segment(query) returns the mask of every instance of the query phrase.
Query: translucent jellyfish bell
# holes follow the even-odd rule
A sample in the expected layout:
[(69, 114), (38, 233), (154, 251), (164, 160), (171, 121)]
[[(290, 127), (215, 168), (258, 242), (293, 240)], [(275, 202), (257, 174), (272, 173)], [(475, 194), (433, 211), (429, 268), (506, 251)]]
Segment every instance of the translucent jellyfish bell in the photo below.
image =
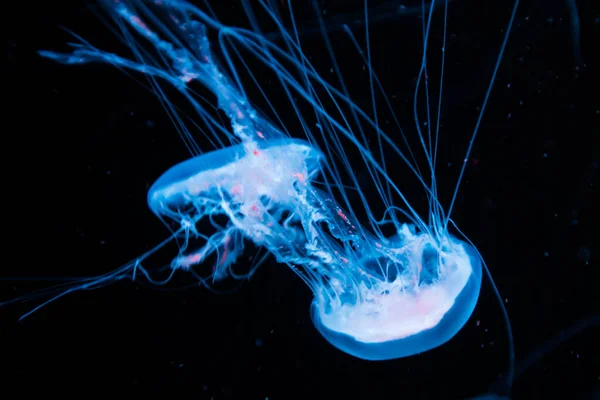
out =
[(191, 203), (198, 205), (198, 202), (208, 203), (212, 199), (220, 199), (226, 195), (232, 196), (232, 202), (250, 205), (254, 204), (262, 195), (274, 200), (284, 201), (293, 194), (293, 186), (295, 182), (303, 180), (319, 171), (320, 152), (311, 147), (307, 141), (286, 138), (257, 142), (249, 142), (210, 152), (179, 163), (164, 173), (151, 187), (148, 193), (148, 205), (153, 212), (159, 215), (164, 214), (174, 217), (181, 213), (182, 207)]
[[(339, 302), (332, 307), (324, 306), (324, 298), (316, 297), (311, 309), (312, 319), (319, 332), (333, 345), (343, 351), (360, 358), (370, 360), (383, 360), (404, 357), (423, 352), (444, 344), (458, 332), (468, 320), (476, 304), (481, 286), (482, 270), (479, 256), (470, 245), (450, 237), (441, 250), (436, 250), (437, 245), (428, 236), (416, 236), (404, 225), (405, 245), (402, 249), (405, 259), (404, 272), (400, 271), (394, 280), (372, 277), (370, 285), (360, 283), (360, 300), (347, 303)], [(411, 272), (411, 266), (417, 266), (417, 272)]]
[[(302, 207), (298, 204), (304, 187), (310, 178), (319, 172), (321, 153), (305, 141), (287, 138), (258, 141), (248, 140), (243, 143), (207, 153), (178, 164), (167, 171), (153, 184), (148, 193), (148, 204), (155, 214), (169, 218), (179, 224), (185, 242), (172, 264), (174, 268), (182, 267), (187, 268), (205, 262), (207, 256), (216, 252), (218, 259), (209, 279), (213, 280), (222, 278), (229, 274), (234, 275), (228, 268), (243, 250), (245, 238), (265, 247), (281, 259), (285, 247), (292, 248), (300, 245), (298, 227), (285, 227), (281, 225), (282, 218), (286, 213), (300, 214)], [(195, 224), (205, 216), (225, 215), (228, 220), (225, 226), (214, 226), (218, 231), (209, 237), (196, 230)], [(204, 245), (196, 249), (188, 249), (189, 237), (205, 239)]]

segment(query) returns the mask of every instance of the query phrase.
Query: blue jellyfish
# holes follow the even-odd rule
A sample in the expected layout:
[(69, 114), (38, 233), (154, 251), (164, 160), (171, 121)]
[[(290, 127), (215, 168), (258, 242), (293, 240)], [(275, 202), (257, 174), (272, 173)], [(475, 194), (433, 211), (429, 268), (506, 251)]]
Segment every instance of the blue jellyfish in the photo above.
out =
[[(378, 360), (402, 357), (428, 350), (449, 340), (466, 322), (475, 306), (481, 283), (481, 262), (471, 246), (452, 237), (443, 237), (441, 243), (427, 234), (420, 234), (406, 225), (402, 225), (393, 239), (383, 240), (369, 233), (328, 195), (310, 184), (319, 173), (322, 154), (308, 143), (294, 139), (276, 139), (230, 147), (205, 154), (186, 161), (167, 171), (151, 188), (148, 195), (149, 206), (158, 216), (176, 220), (185, 229), (185, 237), (202, 235), (194, 229), (196, 222), (208, 215), (225, 214), (230, 222), (227, 227), (206, 240), (206, 245), (192, 251), (187, 248), (173, 262), (173, 268), (188, 268), (205, 260), (214, 251), (219, 255), (212, 278), (222, 277), (241, 252), (242, 238), (250, 238), (255, 244), (266, 247), (280, 262), (292, 265), (313, 291), (312, 317), (315, 325), (325, 338), (341, 350), (363, 359)], [(330, 235), (322, 226), (328, 224)]]
[[(375, 94), (371, 114), (352, 102), (333, 55), (333, 70), (341, 82), (335, 84), (319, 75), (304, 52), (294, 23), (292, 3), (287, 3), (291, 26), (270, 4), (259, 0), (255, 6), (277, 29), (276, 35), (263, 35), (250, 2), (243, 2), (253, 29), (225, 25), (209, 10), (205, 12), (182, 0), (119, 0), (102, 2), (106, 12), (115, 22), (132, 52), (131, 58), (103, 51), (79, 37), (70, 54), (42, 51), (41, 55), (65, 64), (104, 63), (145, 74), (159, 95), (164, 82), (178, 89), (191, 103), (213, 148), (201, 149), (188, 130), (181, 133), (193, 157), (169, 169), (149, 188), (148, 205), (172, 232), (167, 241), (177, 241), (180, 250), (169, 266), (166, 280), (157, 281), (145, 262), (156, 248), (105, 276), (85, 279), (60, 290), (53, 299), (78, 289), (98, 287), (118, 279), (143, 276), (152, 283), (164, 284), (177, 271), (185, 271), (206, 286), (229, 277), (242, 278), (232, 267), (249, 241), (261, 247), (300, 277), (315, 295), (310, 310), (315, 327), (330, 344), (347, 353), (366, 360), (383, 360), (409, 356), (438, 347), (454, 337), (471, 316), (478, 299), (484, 270), (499, 295), (478, 251), (450, 219), (458, 184), (449, 207), (444, 208), (438, 199), (435, 169), (438, 133), (427, 98), (427, 128), (422, 128), (417, 106), (420, 87), (429, 93), (427, 74), (428, 43), (433, 13), (441, 8), (445, 21), (448, 11), (447, 1), (424, 4), (423, 53), (414, 100), (419, 143), (428, 163), (419, 169), (412, 150), (404, 152), (378, 121)], [(259, 80), (245, 56), (275, 77), (296, 116), (298, 131), (290, 131), (274, 103), (262, 92), (271, 117), (257, 109), (245, 89), (245, 80)], [(428, 203), (426, 217), (422, 217), (387, 171), (402, 163), (422, 187)], [(349, 27), (342, 27), (365, 62), (372, 91), (383, 94), (385, 107), (394, 112), (371, 65), (369, 48), (362, 49)], [(494, 73), (465, 158), (469, 156), (518, 5), (516, 1)], [(212, 94), (216, 107), (227, 116), (228, 124), (215, 117), (205, 98), (196, 94), (195, 84)], [(367, 174), (375, 189), (367, 196), (354, 172), (358, 164)], [(371, 204), (373, 197), (386, 206), (381, 214)], [(200, 222), (209, 220), (210, 230), (199, 229)], [(504, 306), (500, 302), (510, 338), (510, 327)], [(216, 216), (225, 217), (226, 223), (216, 222)], [(308, 105), (310, 117), (301, 111)], [(171, 112), (174, 107), (163, 98)]]

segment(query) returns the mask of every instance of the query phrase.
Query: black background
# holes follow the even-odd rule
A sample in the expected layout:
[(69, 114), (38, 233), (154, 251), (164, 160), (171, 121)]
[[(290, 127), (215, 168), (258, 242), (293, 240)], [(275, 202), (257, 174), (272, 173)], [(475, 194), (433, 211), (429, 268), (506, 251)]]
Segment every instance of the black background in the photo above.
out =
[[(3, 386), (22, 395), (93, 395), (99, 392), (162, 398), (237, 399), (413, 399), (464, 398), (482, 393), (506, 371), (508, 354), (505, 325), (496, 299), (485, 277), (477, 309), (462, 331), (444, 346), (410, 358), (372, 363), (352, 358), (329, 345), (315, 330), (309, 316), (311, 293), (291, 271), (271, 260), (233, 294), (217, 295), (200, 288), (163, 292), (125, 280), (100, 290), (70, 294), (18, 323), (17, 318), (37, 303), (15, 304), (1, 307)], [(575, 55), (567, 1), (522, 1), (453, 214), (455, 221), (479, 249), (488, 264), (507, 306), (514, 332), (518, 370), (526, 365), (514, 384), (513, 398), (590, 398), (599, 385), (598, 354), (590, 318), (598, 314), (597, 239), (594, 235), (593, 183), (598, 167), (599, 101), (593, 83), (598, 67), (592, 49), (598, 45), (599, 18), (592, 1), (578, 1), (581, 29), (581, 60)], [(37, 56), (37, 49), (65, 50), (70, 37), (59, 26), (69, 28), (102, 50), (119, 50), (117, 39), (84, 3), (50, 2), (6, 13), (8, 60), (6, 73), (5, 190), (9, 228), (2, 284), (2, 301), (51, 285), (43, 281), (24, 281), (11, 278), (87, 276), (106, 272), (138, 256), (169, 235), (146, 207), (146, 189), (164, 170), (189, 156), (158, 100), (135, 80), (108, 65), (64, 66)], [(482, 2), (453, 0), (450, 7), (448, 56), (440, 167), (441, 193), (451, 193), (513, 6), (503, 1)], [(374, 13), (380, 19), (372, 26), (373, 65), (391, 95), (403, 126), (412, 124), (411, 100), (418, 66), (421, 18), (404, 16), (389, 12), (390, 0)], [(336, 25), (353, 22), (363, 3), (328, 0), (320, 4), (342, 67), (357, 71), (353, 89), (359, 103), (368, 105), (368, 80), (361, 63)], [(310, 10), (298, 12), (310, 55), (319, 60), (328, 60), (318, 42)], [(230, 22), (244, 21), (241, 6), (223, 1), (216, 9)], [(589, 326), (578, 334), (566, 339), (569, 327)], [(360, 23), (353, 27), (358, 35), (365, 34)], [(327, 61), (320, 62), (323, 73), (328, 72)], [(159, 256), (157, 264), (168, 259), (168, 254)], [(311, 2), (295, 2), (297, 9)]]

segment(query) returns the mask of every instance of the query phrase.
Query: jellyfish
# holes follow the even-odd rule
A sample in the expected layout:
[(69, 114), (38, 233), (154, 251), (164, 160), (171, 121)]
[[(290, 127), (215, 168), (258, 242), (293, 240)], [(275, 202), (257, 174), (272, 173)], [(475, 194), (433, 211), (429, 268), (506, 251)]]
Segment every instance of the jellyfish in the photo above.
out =
[[(118, 279), (143, 277), (153, 283), (164, 284), (178, 271), (184, 271), (208, 287), (219, 280), (247, 278), (232, 269), (248, 242), (265, 249), (278, 263), (287, 265), (314, 293), (309, 315), (319, 333), (331, 344), (345, 353), (366, 360), (386, 360), (410, 356), (436, 348), (452, 339), (467, 322), (477, 302), (484, 272), (499, 299), (499, 294), (478, 250), (450, 219), (459, 183), (448, 208), (439, 201), (435, 170), (439, 124), (427, 99), (427, 128), (423, 130), (417, 106), (420, 87), (429, 93), (427, 74), (428, 43), (434, 10), (447, 17), (449, 3), (436, 1), (423, 5), (423, 57), (418, 74), (414, 111), (419, 146), (414, 149), (424, 153), (427, 165), (419, 167), (412, 150), (402, 150), (399, 143), (408, 141), (401, 129), (397, 139), (386, 133), (377, 117), (377, 102), (373, 94), (371, 114), (357, 105), (350, 97), (325, 33), (325, 48), (331, 53), (337, 85), (322, 77), (306, 55), (298, 35), (291, 2), (285, 3), (292, 25), (275, 10), (274, 5), (259, 1), (255, 7), (242, 0), (252, 28), (226, 25), (209, 8), (206, 12), (182, 0), (118, 0), (101, 2), (105, 11), (115, 22), (132, 55), (123, 56), (98, 49), (78, 36), (71, 53), (41, 51), (40, 55), (65, 64), (105, 63), (147, 76), (154, 92), (161, 96), (161, 83), (175, 87), (192, 105), (211, 149), (201, 148), (188, 129), (179, 133), (193, 156), (170, 168), (152, 184), (147, 197), (148, 206), (172, 233), (166, 241), (177, 241), (180, 251), (165, 268), (168, 278), (157, 280), (145, 261), (166, 242), (107, 275), (51, 289), (54, 296), (24, 316), (69, 292), (102, 286)], [(291, 130), (264, 91), (246, 55), (276, 80), (295, 116), (297, 130)], [(427, 200), (427, 215), (421, 216), (388, 171), (401, 163), (421, 187)], [(369, 86), (384, 97), (384, 108), (393, 111), (375, 71), (371, 70), (370, 49), (363, 49), (350, 29), (344, 25), (344, 31), (367, 67)], [(518, 5), (516, 0), (495, 69), (465, 158), (469, 157)], [(256, 108), (246, 89), (245, 79), (255, 82), (270, 115)], [(225, 125), (196, 91), (197, 85), (212, 95), (216, 108), (228, 118)], [(367, 196), (354, 171), (360, 165), (374, 189)], [(266, 17), (278, 32), (263, 36), (258, 22)], [(513, 356), (509, 319), (500, 300), (509, 338), (511, 363)], [(374, 196), (385, 209), (380, 214), (370, 202)], [(209, 220), (211, 230), (200, 230), (201, 222)], [(176, 108), (162, 97), (171, 113)], [(461, 168), (458, 184), (462, 178), (466, 163)], [(301, 112), (308, 106), (311, 117)], [(217, 224), (217, 216), (227, 220)], [(366, 32), (369, 19), (365, 14)]]
[[(264, 141), (251, 146), (237, 145), (198, 156), (173, 167), (157, 180), (148, 193), (148, 205), (159, 216), (179, 221), (186, 231), (185, 236), (202, 234), (195, 231), (196, 220), (223, 213), (230, 221), (227, 228), (206, 239), (206, 246), (180, 254), (173, 262), (173, 268), (187, 268), (200, 263), (215, 250), (219, 255), (212, 278), (222, 277), (241, 252), (241, 237), (249, 238), (257, 245), (266, 247), (280, 262), (291, 264), (315, 293), (311, 310), (314, 323), (323, 336), (336, 347), (359, 358), (374, 360), (397, 358), (425, 351), (450, 339), (465, 323), (475, 306), (481, 283), (481, 265), (472, 247), (454, 238), (445, 238), (441, 245), (427, 235), (417, 234), (406, 225), (402, 226), (394, 239), (385, 244), (369, 234), (324, 192), (312, 187), (310, 183), (319, 172), (321, 154), (308, 143), (293, 139)], [(329, 225), (330, 236), (318, 225), (322, 222)]]

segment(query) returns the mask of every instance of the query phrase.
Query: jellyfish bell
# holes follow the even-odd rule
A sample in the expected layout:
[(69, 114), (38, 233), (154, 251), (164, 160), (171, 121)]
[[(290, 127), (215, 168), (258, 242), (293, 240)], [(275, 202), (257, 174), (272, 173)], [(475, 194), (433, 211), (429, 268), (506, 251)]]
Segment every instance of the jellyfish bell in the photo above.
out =
[[(287, 246), (289, 252), (299, 241), (300, 235), (293, 229), (286, 229), (280, 225), (285, 211), (297, 212), (308, 182), (319, 172), (322, 154), (307, 141), (296, 139), (282, 138), (257, 141), (249, 139), (240, 144), (206, 153), (178, 164), (166, 171), (150, 188), (147, 199), (150, 209), (161, 219), (165, 217), (178, 225), (176, 236), (183, 240), (179, 253), (171, 264), (173, 268), (185, 268), (204, 263), (209, 255), (216, 254), (217, 259), (208, 277), (214, 282), (229, 275), (237, 276), (229, 268), (243, 251), (245, 238), (280, 255)], [(217, 231), (211, 235), (196, 230), (196, 224), (205, 217), (213, 218), (218, 215), (228, 217), (225, 226), (216, 227)], [(198, 247), (190, 246), (190, 239), (201, 239), (202, 245)]]
[[(473, 247), (451, 236), (446, 237), (442, 247), (428, 234), (413, 234), (405, 224), (401, 230), (404, 247), (389, 249), (399, 254), (394, 257), (396, 274), (385, 276), (370, 274), (369, 282), (363, 281), (358, 284), (358, 295), (355, 301), (347, 302), (338, 301), (332, 303), (329, 296), (317, 295), (311, 306), (311, 315), (314, 324), (327, 341), (339, 349), (356, 357), (368, 360), (385, 360), (409, 356), (440, 346), (452, 338), (465, 324), (475, 308), (481, 287), (482, 269), (480, 258)], [(367, 265), (356, 267), (375, 271)]]
[(222, 201), (224, 196), (230, 198), (230, 203), (237, 203), (252, 207), (260, 198), (266, 196), (270, 201), (285, 202), (295, 195), (294, 185), (305, 183), (319, 172), (320, 168), (321, 153), (305, 140), (285, 138), (268, 140), (259, 142), (251, 141), (206, 153), (175, 165), (158, 178), (149, 190), (147, 199), (149, 207), (155, 214), (173, 217), (181, 216), (180, 209), (186, 205)]

